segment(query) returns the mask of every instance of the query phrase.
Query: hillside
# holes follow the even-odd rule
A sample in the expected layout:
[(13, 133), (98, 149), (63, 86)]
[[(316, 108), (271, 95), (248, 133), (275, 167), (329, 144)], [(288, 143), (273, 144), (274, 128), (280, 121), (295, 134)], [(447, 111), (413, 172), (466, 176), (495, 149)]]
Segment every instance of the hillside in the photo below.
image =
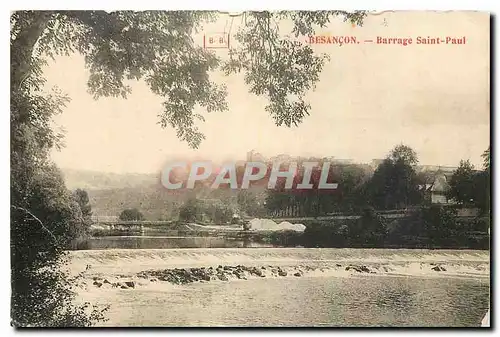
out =
[(122, 174), (102, 172), (71, 169), (61, 169), (63, 173), (67, 187), (71, 190), (78, 188), (82, 188), (86, 190), (100, 190), (120, 188), (131, 188), (141, 186), (147, 186), (159, 183), (159, 174), (142, 174), (132, 173)]
[[(191, 194), (186, 191), (180, 192), (165, 189), (160, 183), (159, 178), (153, 174), (121, 174), (67, 169), (63, 169), (66, 185), (71, 190), (82, 188), (88, 192), (93, 214), (99, 216), (118, 216), (122, 210), (129, 208), (138, 208), (148, 220), (156, 220), (168, 218), (177, 214), (179, 207)], [(226, 189), (212, 189), (208, 186), (202, 186), (195, 191), (198, 199), (219, 199), (229, 203), (236, 202), (237, 191)]]
[(157, 219), (162, 215), (165, 208), (170, 209), (175, 203), (176, 197), (171, 195), (162, 195), (164, 189), (159, 182), (159, 177), (154, 174), (122, 174), (69, 169), (62, 169), (67, 187), (71, 190), (82, 188), (88, 192), (92, 209), (94, 215), (103, 216), (110, 216), (117, 215), (124, 209), (137, 207), (145, 214), (148, 219)]
[[(62, 169), (67, 187), (72, 190), (82, 188), (88, 192), (94, 216), (116, 216), (123, 210), (129, 208), (138, 208), (148, 220), (166, 219), (176, 215), (179, 207), (188, 197), (188, 193), (169, 190), (165, 189), (160, 183), (159, 174), (121, 174), (68, 169)], [(202, 199), (219, 199), (226, 203), (234, 203), (238, 192), (230, 189), (213, 189), (206, 183), (196, 190), (196, 197)], [(434, 182), (436, 167), (420, 167), (416, 170), (425, 176), (430, 183)], [(256, 186), (251, 189), (259, 202), (264, 202), (266, 186)], [(372, 174), (372, 169), (367, 165), (360, 165), (368, 176)], [(437, 167), (441, 171), (446, 171), (441, 167)], [(446, 172), (453, 170), (449, 168)]]

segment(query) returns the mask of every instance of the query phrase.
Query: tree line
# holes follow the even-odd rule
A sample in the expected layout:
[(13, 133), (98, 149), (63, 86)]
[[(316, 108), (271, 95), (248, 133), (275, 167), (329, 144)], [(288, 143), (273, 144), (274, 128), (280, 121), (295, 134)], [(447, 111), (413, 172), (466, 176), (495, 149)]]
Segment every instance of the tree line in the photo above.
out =
[[(216, 194), (222, 191), (208, 191), (205, 198), (197, 196), (199, 190), (194, 190), (184, 203), (180, 205), (174, 217), (182, 221), (222, 223), (229, 223), (234, 215), (261, 217), (269, 216), (278, 217), (312, 217), (329, 214), (364, 214), (367, 208), (382, 211), (428, 206), (433, 203), (431, 199), (431, 189), (436, 180), (437, 172), (421, 171), (417, 170), (418, 158), (416, 152), (411, 148), (402, 144), (394, 147), (373, 171), (365, 165), (348, 164), (331, 165), (327, 182), (338, 182), (338, 188), (330, 190), (317, 190), (321, 174), (320, 170), (313, 170), (311, 176), (312, 189), (296, 189), (297, 185), (303, 181), (304, 170), (299, 163), (297, 172), (293, 179), (292, 189), (285, 189), (285, 178), (279, 178), (275, 188), (266, 190), (264, 198), (251, 189), (238, 190), (236, 196)], [(482, 155), (484, 162), (481, 170), (475, 170), (468, 160), (462, 160), (455, 171), (446, 173), (446, 183), (441, 195), (457, 207), (478, 208), (481, 216), (489, 212), (490, 198), (490, 162), (489, 148)], [(120, 216), (120, 220), (145, 220), (139, 209), (123, 210)], [(303, 161), (316, 161), (322, 167), (322, 159), (313, 158)], [(286, 164), (282, 169), (286, 169)]]
[[(379, 210), (386, 210), (405, 209), (409, 207), (431, 205), (430, 194), (436, 172), (432, 172), (429, 178), (429, 172), (417, 171), (418, 158), (416, 152), (411, 148), (405, 145), (398, 145), (392, 149), (385, 159), (377, 166), (373, 173), (359, 165), (335, 165), (330, 168), (329, 180), (339, 183), (337, 190), (296, 190), (284, 189), (284, 179), (278, 180), (278, 188), (268, 191), (265, 205), (270, 215), (277, 216), (316, 216), (334, 213), (360, 214), (367, 206)], [(482, 213), (489, 211), (490, 179), (489, 149), (483, 153), (484, 164), (482, 170), (475, 170), (469, 161), (461, 161), (459, 166), (451, 175), (443, 192), (447, 199), (462, 205), (466, 205), (479, 208)], [(311, 178), (313, 185), (317, 186), (319, 175), (314, 173)], [(296, 181), (301, 181), (304, 173), (300, 170), (296, 177)]]
[[(322, 221), (315, 220), (306, 224), (306, 229), (303, 234), (290, 232), (273, 233), (270, 240), (274, 243), (280, 245), (315, 247), (379, 247), (434, 248), (457, 248), (488, 249), (490, 243), (488, 233), (491, 221), (490, 194), (490, 148), (482, 153), (483, 163), (481, 169), (477, 170), (466, 160), (462, 160), (456, 170), (450, 176), (443, 194), (452, 204), (433, 204), (428, 195), (430, 182), (426, 172), (417, 172), (414, 167), (418, 161), (415, 151), (405, 145), (397, 145), (379, 165), (371, 176), (359, 176), (356, 185), (345, 194), (321, 194), (295, 195), (289, 191), (270, 191), (268, 198), (272, 203), (267, 204), (271, 212), (283, 214), (283, 210), (305, 210), (304, 215), (316, 216), (324, 212), (334, 211), (346, 212), (353, 211), (361, 217), (354, 219)], [(406, 215), (403, 219), (389, 220), (380, 215), (380, 210), (402, 209), (406, 209)], [(479, 211), (476, 216), (465, 218), (458, 217), (459, 208), (473, 208)], [(339, 186), (342, 186), (345, 176), (338, 174)], [(320, 208), (313, 205), (325, 205)]]
[(305, 222), (306, 228), (303, 233), (290, 231), (274, 232), (267, 235), (266, 240), (275, 245), (293, 247), (299, 246), (308, 247), (337, 248), (427, 248), (444, 248), (455, 249), (459, 248), (476, 249), (490, 249), (490, 239), (486, 232), (489, 227), (489, 218), (479, 217), (471, 219), (462, 219), (457, 216), (457, 209), (438, 205), (432, 205), (427, 207), (412, 210), (407, 217), (391, 220), (385, 218), (372, 208), (367, 207), (361, 213), (359, 219), (347, 219), (323, 221), (316, 220)]

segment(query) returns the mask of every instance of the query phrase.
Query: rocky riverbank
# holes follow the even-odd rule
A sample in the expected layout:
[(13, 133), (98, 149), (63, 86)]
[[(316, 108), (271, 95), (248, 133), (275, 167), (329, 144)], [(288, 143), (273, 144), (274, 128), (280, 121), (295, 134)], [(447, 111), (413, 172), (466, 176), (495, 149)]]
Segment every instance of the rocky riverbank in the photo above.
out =
[[(99, 288), (104, 287), (127, 289), (132, 289), (141, 285), (145, 285), (157, 282), (166, 282), (176, 285), (181, 285), (198, 282), (241, 280), (247, 280), (251, 278), (269, 278), (292, 277), (300, 277), (310, 275), (321, 275), (333, 271), (349, 274), (380, 274), (389, 273), (394, 270), (387, 266), (371, 266), (352, 264), (337, 264), (328, 268), (324, 267), (302, 266), (304, 265), (286, 267), (269, 265), (264, 266), (222, 265), (215, 267), (185, 268), (179, 268), (148, 270), (137, 273), (131, 277), (123, 275), (116, 279), (101, 277), (93, 277), (92, 285)], [(432, 272), (444, 272), (447, 270), (443, 266), (431, 263), (424, 268)]]

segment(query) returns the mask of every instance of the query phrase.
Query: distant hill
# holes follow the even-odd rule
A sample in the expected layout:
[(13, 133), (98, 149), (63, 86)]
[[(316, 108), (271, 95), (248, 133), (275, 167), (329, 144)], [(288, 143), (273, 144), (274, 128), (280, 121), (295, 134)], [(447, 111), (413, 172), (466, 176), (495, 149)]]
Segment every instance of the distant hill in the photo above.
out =
[(82, 188), (86, 190), (99, 190), (121, 188), (131, 188), (141, 186), (146, 186), (159, 184), (159, 174), (140, 174), (132, 173), (122, 174), (91, 171), (72, 169), (61, 169), (63, 173), (67, 187), (72, 190), (78, 188)]
[(143, 186), (97, 190), (90, 190), (88, 191), (93, 214), (100, 216), (110, 216), (114, 215), (118, 216), (124, 209), (137, 208), (143, 213), (147, 220), (158, 220), (167, 218), (176, 213), (179, 207), (183, 202), (184, 197), (173, 195), (161, 186), (157, 185)]
[(160, 184), (159, 175), (151, 174), (122, 174), (70, 169), (62, 169), (67, 188), (71, 190), (82, 188), (88, 192), (92, 209), (94, 215), (103, 216), (111, 216), (118, 215), (123, 209), (136, 207), (141, 210), (148, 218), (156, 220), (162, 215), (164, 209), (175, 202), (176, 198), (171, 196), (167, 197), (162, 195), (164, 189)]
[[(93, 214), (99, 216), (117, 216), (126, 208), (138, 208), (148, 220), (156, 220), (170, 218), (173, 214), (177, 214), (179, 208), (190, 195), (185, 192), (170, 191), (161, 185), (159, 175), (151, 174), (121, 174), (68, 169), (62, 169), (67, 187), (71, 190), (82, 188), (88, 192)], [(208, 185), (196, 190), (197, 197), (201, 199), (220, 199), (226, 202), (235, 202), (237, 191), (226, 189), (211, 189)]]
[[(93, 214), (99, 216), (117, 216), (126, 208), (138, 208), (148, 220), (168, 219), (177, 214), (179, 208), (188, 197), (188, 193), (182, 193), (168, 190), (161, 185), (159, 174), (122, 174), (69, 169), (62, 169), (67, 187), (71, 190), (82, 188), (88, 192)], [(201, 199), (220, 199), (227, 203), (235, 203), (238, 191), (227, 189), (211, 189), (208, 183), (196, 190), (197, 197)], [(264, 201), (267, 188), (263, 186), (256, 186), (249, 189), (255, 194), (260, 202)], [(435, 167), (421, 167), (418, 171), (434, 177)], [(362, 168), (368, 176), (372, 174), (372, 168), (368, 165), (356, 165)], [(447, 173), (452, 172), (452, 168), (436, 167)]]

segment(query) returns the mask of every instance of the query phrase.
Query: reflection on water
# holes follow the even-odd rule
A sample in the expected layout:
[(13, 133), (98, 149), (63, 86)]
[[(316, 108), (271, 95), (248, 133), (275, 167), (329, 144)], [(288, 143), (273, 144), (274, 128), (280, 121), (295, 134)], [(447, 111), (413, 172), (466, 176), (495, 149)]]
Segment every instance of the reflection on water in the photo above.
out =
[(266, 247), (273, 247), (273, 245), (253, 242), (248, 238), (238, 239), (233, 239), (221, 237), (201, 237), (189, 236), (185, 237), (173, 236), (160, 236), (114, 236), (96, 237), (87, 240), (83, 246), (87, 249), (151, 249), (196, 248), (243, 248)]
[(489, 294), (488, 280), (439, 278), (430, 279), (415, 277), (356, 277), (346, 278), (327, 277), (323, 278), (260, 279), (237, 282), (192, 284), (163, 291), (157, 290), (140, 290), (107, 292), (99, 296), (99, 301), (112, 304), (106, 325), (111, 326), (479, 326), (484, 313), (488, 310)]

